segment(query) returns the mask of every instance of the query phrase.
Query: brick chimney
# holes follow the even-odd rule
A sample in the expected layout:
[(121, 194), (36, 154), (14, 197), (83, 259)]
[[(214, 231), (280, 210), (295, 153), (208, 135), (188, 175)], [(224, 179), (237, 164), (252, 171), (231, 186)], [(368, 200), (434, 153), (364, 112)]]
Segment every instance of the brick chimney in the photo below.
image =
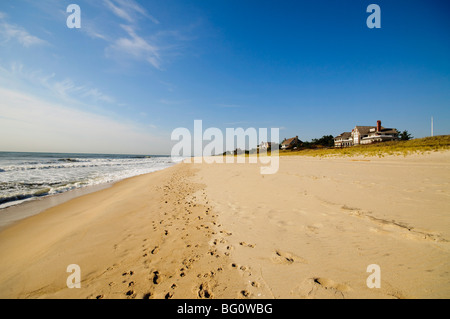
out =
[(379, 119), (377, 122), (377, 132), (380, 132), (381, 130), (381, 122)]

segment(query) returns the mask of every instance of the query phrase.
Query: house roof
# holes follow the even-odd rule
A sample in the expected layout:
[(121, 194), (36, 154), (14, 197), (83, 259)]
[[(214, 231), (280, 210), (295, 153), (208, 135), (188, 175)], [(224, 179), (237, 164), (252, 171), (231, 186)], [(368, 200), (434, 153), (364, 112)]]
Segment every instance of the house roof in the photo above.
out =
[(387, 134), (398, 134), (398, 133), (397, 129), (393, 128), (383, 128), (382, 126), (381, 132)]
[(298, 140), (298, 137), (292, 137), (294, 138), (287, 139), (280, 144), (282, 145), (289, 145), (296, 140)]
[[(369, 134), (371, 129), (375, 129), (375, 133), (377, 128), (376, 126), (356, 126), (355, 128), (358, 130), (361, 135), (365, 135)], [(387, 128), (381, 127), (381, 131), (379, 132), (386, 134), (396, 134), (399, 132), (394, 128)]]
[(338, 138), (347, 139), (351, 137), (351, 132), (345, 132), (341, 133), (338, 137), (337, 135), (336, 139)]
[(375, 129), (378, 127), (374, 126), (356, 126), (355, 128), (358, 130), (361, 135), (365, 135), (369, 134), (371, 129), (375, 128)]

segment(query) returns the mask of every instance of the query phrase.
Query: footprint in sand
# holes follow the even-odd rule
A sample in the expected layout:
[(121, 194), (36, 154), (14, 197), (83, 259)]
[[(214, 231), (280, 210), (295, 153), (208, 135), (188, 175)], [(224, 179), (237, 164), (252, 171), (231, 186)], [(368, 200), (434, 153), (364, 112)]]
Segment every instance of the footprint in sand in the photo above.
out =
[(327, 289), (334, 289), (341, 292), (345, 292), (350, 290), (349, 286), (348, 286), (344, 284), (337, 283), (332, 280), (325, 278), (313, 278), (313, 280), (314, 284), (319, 285), (324, 288)]
[(153, 272), (153, 276), (152, 280), (153, 284), (157, 285), (157, 284), (161, 283), (162, 279), (162, 277), (160, 273), (158, 272), (160, 271), (155, 271)]
[(198, 293), (199, 298), (204, 299), (210, 299), (214, 296), (209, 288), (207, 283), (202, 283), (199, 288)]
[(129, 272), (125, 272), (121, 275), (123, 276), (127, 276), (128, 275), (132, 276), (134, 273), (134, 272), (130, 270)]
[(304, 259), (300, 257), (290, 253), (281, 251), (280, 250), (276, 250), (271, 258), (272, 262), (279, 264), (285, 264), (287, 265), (292, 264), (295, 262), (303, 263), (307, 263), (308, 262)]
[(172, 292), (168, 292), (165, 296), (164, 298), (167, 299), (172, 299), (173, 295), (173, 293)]
[(145, 293), (143, 297), (143, 299), (150, 299), (151, 298), (153, 294), (150, 292), (146, 293)]
[(351, 287), (345, 284), (339, 283), (327, 278), (319, 277), (311, 278), (306, 280), (299, 286), (292, 291), (291, 290), (291, 294), (303, 298), (326, 298), (324, 299), (333, 298), (345, 298), (345, 293), (351, 291)]

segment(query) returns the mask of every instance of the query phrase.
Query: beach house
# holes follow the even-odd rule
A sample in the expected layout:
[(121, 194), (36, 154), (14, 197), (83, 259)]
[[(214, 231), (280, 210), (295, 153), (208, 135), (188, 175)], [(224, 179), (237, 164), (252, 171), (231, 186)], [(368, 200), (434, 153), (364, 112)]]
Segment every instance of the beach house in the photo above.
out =
[(352, 139), (351, 132), (343, 132), (338, 136), (334, 138), (334, 146), (337, 147), (348, 147), (353, 145)]
[(281, 144), (281, 149), (284, 150), (291, 149), (295, 149), (301, 146), (302, 144), (302, 143), (298, 138), (298, 136), (295, 137), (287, 139), (285, 138)]
[(381, 126), (381, 121), (377, 121), (377, 126), (357, 126), (350, 132), (345, 132), (334, 138), (335, 147), (348, 147), (356, 145), (366, 144), (370, 144), (376, 142), (382, 142), (387, 141), (398, 140), (398, 133), (397, 129), (393, 128), (385, 128)]
[(271, 149), (272, 145), (272, 143), (270, 142), (262, 142), (259, 146), (259, 150), (262, 151), (267, 151)]

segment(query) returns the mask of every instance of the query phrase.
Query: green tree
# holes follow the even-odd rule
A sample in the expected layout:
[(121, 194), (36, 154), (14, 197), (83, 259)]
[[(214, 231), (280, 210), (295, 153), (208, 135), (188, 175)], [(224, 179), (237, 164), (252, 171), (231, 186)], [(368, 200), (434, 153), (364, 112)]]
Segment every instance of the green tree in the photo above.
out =
[(404, 140), (404, 141), (412, 139), (414, 137), (406, 130), (405, 130), (399, 134), (399, 136), (400, 140)]
[(308, 148), (314, 148), (318, 146), (331, 147), (335, 146), (334, 145), (334, 137), (331, 135), (328, 135), (324, 136), (320, 137), (322, 138), (316, 139), (316, 138), (311, 140), (311, 142), (305, 142), (303, 143), (303, 147)]

